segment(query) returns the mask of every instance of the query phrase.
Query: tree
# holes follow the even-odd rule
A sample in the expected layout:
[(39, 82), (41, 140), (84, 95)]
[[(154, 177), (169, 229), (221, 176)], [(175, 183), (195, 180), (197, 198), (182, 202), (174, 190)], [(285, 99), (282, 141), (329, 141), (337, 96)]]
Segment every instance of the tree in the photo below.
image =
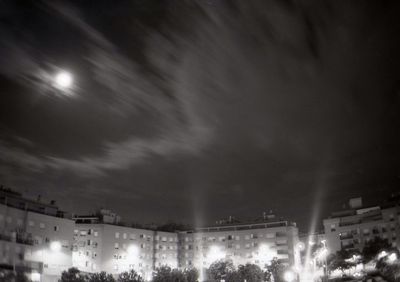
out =
[(230, 272), (234, 272), (235, 268), (232, 262), (233, 261), (227, 260), (229, 261), (222, 260), (218, 260), (210, 265), (207, 272), (208, 279), (212, 281), (220, 281), (221, 279), (225, 279)]
[(275, 282), (278, 282), (283, 281), (283, 275), (285, 270), (285, 266), (275, 257), (267, 267), (267, 271), (270, 272)]
[(197, 282), (199, 278), (199, 273), (197, 269), (195, 268), (192, 268), (184, 270), (184, 274), (187, 282)]
[(91, 274), (89, 277), (88, 282), (115, 282), (115, 280), (111, 274), (107, 274), (106, 272), (102, 271), (103, 272)]
[(246, 265), (240, 265), (238, 268), (238, 272), (241, 278), (241, 281), (245, 280), (248, 282), (255, 282), (262, 281), (264, 276), (263, 272), (259, 266), (254, 264), (247, 263)]
[(171, 269), (171, 268), (167, 266), (164, 266), (157, 268), (154, 274), (153, 278), (153, 282), (186, 282), (186, 278), (184, 272), (178, 269)]
[(84, 282), (86, 281), (85, 276), (79, 270), (78, 268), (72, 267), (73, 268), (69, 268), (67, 271), (63, 271), (61, 275), (61, 279), (60, 282)]
[(128, 271), (130, 272), (124, 272), (120, 274), (117, 281), (120, 282), (144, 282), (144, 280), (136, 271), (132, 270)]
[(327, 258), (327, 267), (329, 271), (333, 271), (337, 269), (343, 272), (347, 269), (348, 269), (353, 265), (347, 261), (345, 260), (349, 258), (347, 252), (343, 250), (342, 250), (340, 251), (339, 251), (335, 254), (330, 254)]
[(379, 237), (375, 237), (374, 240), (367, 242), (364, 247), (362, 251), (364, 262), (368, 262), (373, 259), (382, 251), (389, 251), (393, 249), (387, 239), (383, 239)]
[(0, 281), (9, 282), (30, 282), (31, 280), (26, 276), (24, 272), (20, 271), (16, 271), (16, 272), (9, 270), (4, 270), (0, 272)]

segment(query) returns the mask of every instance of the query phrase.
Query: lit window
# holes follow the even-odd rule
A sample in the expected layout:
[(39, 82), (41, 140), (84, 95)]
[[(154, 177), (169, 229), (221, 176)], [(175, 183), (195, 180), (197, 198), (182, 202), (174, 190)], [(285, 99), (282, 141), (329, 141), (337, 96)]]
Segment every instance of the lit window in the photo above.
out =
[(118, 249), (119, 247), (119, 243), (115, 243), (114, 245), (115, 249)]
[(125, 233), (123, 233), (123, 239), (127, 239), (127, 234)]
[(118, 239), (120, 234), (118, 233), (120, 232), (116, 232), (115, 234), (115, 238)]
[(98, 236), (98, 231), (94, 231), (93, 235), (96, 237)]
[(44, 223), (40, 223), (39, 225), (40, 229), (44, 229), (45, 228), (45, 224)]

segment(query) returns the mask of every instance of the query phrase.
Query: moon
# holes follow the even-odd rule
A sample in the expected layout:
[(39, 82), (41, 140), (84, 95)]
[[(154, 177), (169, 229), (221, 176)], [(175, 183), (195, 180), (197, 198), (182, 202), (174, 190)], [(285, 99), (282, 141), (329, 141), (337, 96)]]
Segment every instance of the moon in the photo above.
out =
[(73, 78), (71, 74), (69, 72), (65, 71), (61, 71), (54, 77), (54, 81), (56, 86), (62, 89), (67, 89), (71, 87), (73, 82)]

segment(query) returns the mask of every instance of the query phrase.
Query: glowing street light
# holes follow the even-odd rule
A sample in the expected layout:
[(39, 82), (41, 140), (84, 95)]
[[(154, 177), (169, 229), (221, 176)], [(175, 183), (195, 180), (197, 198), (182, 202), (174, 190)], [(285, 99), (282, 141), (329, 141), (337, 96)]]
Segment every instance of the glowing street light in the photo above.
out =
[(380, 259), (387, 256), (388, 255), (386, 251), (381, 251), (378, 255), (378, 257), (376, 258)]
[(50, 250), (54, 252), (58, 252), (61, 251), (61, 247), (62, 247), (60, 242), (58, 241), (52, 241), (50, 244)]
[(296, 276), (294, 272), (289, 270), (290, 271), (286, 271), (284, 274), (284, 280), (288, 282), (291, 282), (295, 280), (296, 278)]
[(209, 252), (207, 256), (209, 260), (210, 263), (220, 260), (225, 258), (225, 253), (223, 251), (222, 252), (218, 246), (211, 246)]
[(392, 263), (397, 260), (397, 256), (396, 253), (393, 253), (388, 256), (388, 261)]
[(36, 272), (32, 272), (31, 275), (31, 281), (34, 282), (40, 282), (41, 278), (41, 277), (40, 273)]
[(130, 245), (127, 249), (127, 253), (131, 256), (137, 256), (139, 252), (139, 250), (137, 246), (135, 245)]

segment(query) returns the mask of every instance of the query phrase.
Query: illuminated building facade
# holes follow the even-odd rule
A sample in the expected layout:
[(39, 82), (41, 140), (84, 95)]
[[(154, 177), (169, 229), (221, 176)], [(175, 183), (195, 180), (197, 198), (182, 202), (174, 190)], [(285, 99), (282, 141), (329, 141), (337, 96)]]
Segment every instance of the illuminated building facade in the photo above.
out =
[(259, 265), (262, 269), (275, 258), (284, 264), (293, 266), (300, 264), (300, 252), (297, 248), (299, 240), (298, 235), (298, 230), (295, 224), (287, 221), (268, 220), (267, 222), (263, 222), (243, 224), (226, 224), (219, 226), (199, 228), (191, 232), (181, 232), (179, 242), (181, 249), (179, 256), (179, 266), (183, 268), (193, 267), (202, 268), (207, 267), (215, 261), (220, 259), (231, 260), (236, 267), (241, 264), (252, 263)]
[(72, 237), (74, 226), (74, 220), (67, 218), (66, 214), (58, 210), (54, 203), (48, 204), (23, 198), (17, 193), (8, 190), (0, 189), (0, 253), (1, 255), (0, 268), (11, 270), (19, 270), (29, 273), (31, 280), (35, 281), (50, 282), (58, 281), (61, 272), (66, 269), (72, 267)]
[(98, 216), (80, 217), (75, 218), (76, 224), (74, 231), (73, 265), (77, 267), (82, 271), (90, 273), (101, 271), (105, 271), (116, 276), (120, 273), (126, 271), (133, 269), (144, 277), (149, 281), (155, 267), (166, 266), (177, 269), (178, 265), (177, 251), (178, 247), (178, 233), (156, 231), (147, 229), (141, 229), (123, 226), (116, 220), (111, 220), (114, 216), (109, 216), (111, 212), (103, 209)]
[(355, 198), (350, 200), (348, 209), (332, 213), (331, 218), (324, 219), (323, 222), (328, 249), (333, 253), (341, 249), (352, 250), (362, 250), (366, 242), (370, 241), (375, 237), (379, 237), (386, 240), (394, 246), (400, 247), (400, 206), (395, 202), (388, 203), (387, 205), (381, 206), (363, 207), (361, 198)]
[(300, 260), (297, 245), (299, 241), (296, 224), (286, 221), (276, 220), (272, 215), (253, 223), (220, 222), (215, 226), (195, 229), (191, 231), (173, 232), (158, 231), (153, 228), (139, 228), (124, 226), (120, 221), (120, 217), (109, 210), (100, 210), (96, 215), (71, 217), (59, 210), (54, 203), (48, 204), (23, 198), (18, 193), (0, 190), (0, 251), (1, 257), (0, 268), (19, 269), (30, 275), (33, 281), (48, 282), (58, 281), (62, 272), (73, 266), (86, 273), (92, 273), (104, 271), (115, 276), (122, 272), (133, 269), (147, 280), (151, 280), (153, 272), (157, 267), (166, 266), (183, 269), (194, 267), (201, 269), (220, 259), (229, 259), (236, 265), (250, 263), (258, 264), (262, 268), (275, 258), (288, 265), (297, 265)]

